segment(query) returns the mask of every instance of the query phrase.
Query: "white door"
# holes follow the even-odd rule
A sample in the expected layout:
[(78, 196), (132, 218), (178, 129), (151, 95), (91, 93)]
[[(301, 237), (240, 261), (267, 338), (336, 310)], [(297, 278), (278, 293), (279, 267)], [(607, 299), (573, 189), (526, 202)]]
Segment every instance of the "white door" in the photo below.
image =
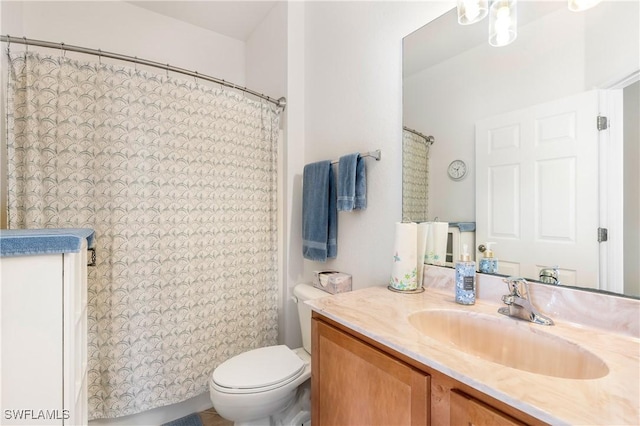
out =
[(476, 240), (478, 244), (489, 241), (497, 242), (494, 252), (499, 261), (499, 274), (538, 278), (540, 268), (558, 265), (561, 284), (598, 288), (599, 245), (597, 237), (599, 203), (598, 152), (598, 131), (595, 123), (598, 112), (598, 91), (590, 91), (581, 94), (478, 121), (476, 125)]

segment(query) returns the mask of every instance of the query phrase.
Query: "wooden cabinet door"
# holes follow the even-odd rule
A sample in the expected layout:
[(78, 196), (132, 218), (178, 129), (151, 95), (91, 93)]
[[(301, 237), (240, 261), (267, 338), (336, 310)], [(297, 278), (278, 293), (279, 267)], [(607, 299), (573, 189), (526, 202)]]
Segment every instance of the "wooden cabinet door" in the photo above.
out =
[(312, 422), (313, 426), (366, 425), (419, 425), (423, 426), (428, 424), (429, 388), (429, 376), (425, 373), (415, 369), (371, 346), (315, 318), (312, 323)]
[(463, 393), (453, 390), (450, 394), (450, 421), (452, 425), (465, 426), (521, 426), (525, 424), (486, 404), (474, 399)]

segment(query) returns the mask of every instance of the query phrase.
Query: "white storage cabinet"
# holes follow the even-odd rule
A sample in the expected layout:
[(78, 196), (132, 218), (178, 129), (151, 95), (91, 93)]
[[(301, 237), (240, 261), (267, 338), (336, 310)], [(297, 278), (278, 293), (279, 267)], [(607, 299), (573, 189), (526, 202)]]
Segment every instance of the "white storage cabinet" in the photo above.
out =
[[(1, 425), (87, 425), (87, 238), (80, 238), (78, 252), (71, 252), (1, 256), (0, 261), (0, 370), (1, 384), (0, 389)], [(0, 246), (4, 240), (0, 233)]]

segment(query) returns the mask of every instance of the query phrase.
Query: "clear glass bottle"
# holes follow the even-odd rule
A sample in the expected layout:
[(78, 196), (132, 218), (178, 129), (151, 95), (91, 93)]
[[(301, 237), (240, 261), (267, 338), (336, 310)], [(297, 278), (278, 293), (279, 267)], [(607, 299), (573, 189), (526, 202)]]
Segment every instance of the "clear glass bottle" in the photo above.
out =
[(476, 294), (476, 266), (475, 262), (470, 260), (470, 258), (467, 245), (463, 245), (463, 253), (460, 260), (455, 265), (455, 301), (460, 304), (467, 305), (471, 305), (475, 304)]

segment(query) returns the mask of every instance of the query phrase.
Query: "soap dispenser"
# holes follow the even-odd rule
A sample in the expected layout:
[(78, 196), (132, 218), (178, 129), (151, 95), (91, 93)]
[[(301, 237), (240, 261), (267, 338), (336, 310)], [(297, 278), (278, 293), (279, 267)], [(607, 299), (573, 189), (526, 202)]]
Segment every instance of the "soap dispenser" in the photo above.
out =
[(460, 304), (467, 305), (475, 304), (476, 295), (475, 262), (470, 260), (470, 256), (468, 250), (468, 245), (464, 244), (463, 247), (463, 252), (459, 261), (455, 265), (455, 301)]
[(491, 246), (496, 243), (492, 242), (488, 242), (483, 245), (485, 246), (484, 255), (479, 262), (479, 270), (481, 273), (494, 274), (498, 273), (498, 259), (494, 257), (494, 254)]

